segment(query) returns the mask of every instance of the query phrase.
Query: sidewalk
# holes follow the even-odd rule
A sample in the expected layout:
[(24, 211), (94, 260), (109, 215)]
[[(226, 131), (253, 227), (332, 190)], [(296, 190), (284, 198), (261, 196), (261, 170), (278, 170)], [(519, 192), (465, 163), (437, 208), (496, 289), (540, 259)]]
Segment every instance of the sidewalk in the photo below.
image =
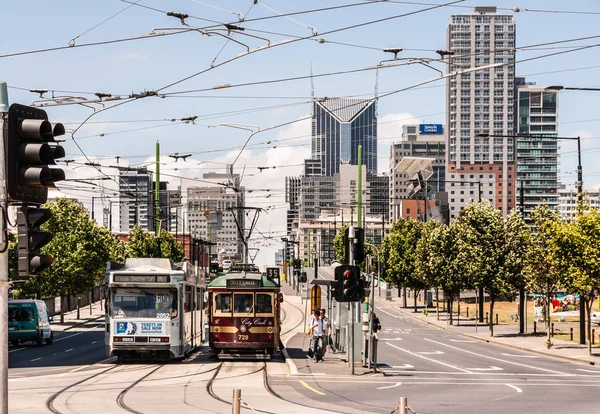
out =
[(65, 312), (64, 317), (64, 323), (60, 323), (60, 314), (54, 315), (54, 319), (51, 324), (53, 332), (64, 332), (85, 324), (96, 321), (104, 321), (105, 312), (104, 309), (104, 301), (92, 303), (90, 314), (90, 306), (80, 307), (80, 318), (77, 320), (77, 310)]
[(422, 302), (417, 302), (418, 313), (415, 313), (412, 306), (413, 298), (409, 298), (409, 308), (402, 308), (402, 298), (396, 297), (392, 293), (392, 300), (387, 300), (383, 297), (376, 297), (375, 309), (383, 304), (395, 307), (404, 314), (434, 326), (478, 340), (536, 353), (552, 357), (594, 365), (600, 364), (600, 348), (598, 344), (592, 346), (592, 356), (588, 355), (587, 345), (582, 345), (576, 342), (566, 341), (552, 338), (553, 346), (549, 349), (545, 346), (546, 336), (542, 334), (535, 335), (531, 333), (518, 334), (519, 325), (494, 325), (494, 336), (490, 338), (488, 325), (475, 322), (475, 318), (469, 318), (454, 316), (453, 321), (454, 325), (448, 325), (448, 313), (440, 312), (438, 320), (435, 308), (429, 310), (427, 315), (423, 314), (424, 307)]
[[(307, 352), (311, 338), (305, 333), (306, 322), (300, 324), (284, 343), (285, 347), (284, 352), (285, 358), (291, 374), (300, 376), (305, 375), (350, 375), (351, 371), (345, 352), (335, 352), (329, 347), (322, 362), (317, 363), (312, 359), (307, 357)], [(301, 307), (303, 312), (306, 306), (301, 300), (302, 289), (298, 295), (291, 285), (284, 281), (281, 285), (281, 291), (285, 294), (284, 305), (288, 303), (293, 306)], [(355, 366), (355, 375), (362, 375), (368, 373), (373, 373), (373, 371), (361, 366), (358, 360)]]

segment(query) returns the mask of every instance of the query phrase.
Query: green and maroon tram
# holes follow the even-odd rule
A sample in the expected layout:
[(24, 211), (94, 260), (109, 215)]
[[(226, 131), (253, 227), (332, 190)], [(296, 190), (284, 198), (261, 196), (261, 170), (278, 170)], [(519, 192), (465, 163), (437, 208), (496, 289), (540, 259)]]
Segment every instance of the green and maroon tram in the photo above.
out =
[(260, 272), (257, 267), (249, 265), (233, 267), (230, 272), (212, 280), (207, 289), (208, 297), (209, 345), (218, 358), (225, 359), (248, 357), (263, 359), (270, 359), (273, 353), (278, 350), (281, 324), (280, 317), (280, 305), (282, 297), (278, 280), (269, 278)]

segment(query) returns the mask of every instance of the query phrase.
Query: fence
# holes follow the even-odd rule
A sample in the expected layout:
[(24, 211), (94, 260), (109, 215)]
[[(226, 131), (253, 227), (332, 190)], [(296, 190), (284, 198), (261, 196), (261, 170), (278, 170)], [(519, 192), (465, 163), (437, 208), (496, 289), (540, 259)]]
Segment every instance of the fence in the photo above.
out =
[(104, 299), (105, 299), (105, 291), (101, 286), (97, 286), (87, 292), (77, 295), (72, 295), (69, 297), (57, 297), (44, 299), (50, 316), (59, 315), (61, 311), (66, 312), (77, 309), (77, 306), (82, 307), (87, 306), (91, 303)]

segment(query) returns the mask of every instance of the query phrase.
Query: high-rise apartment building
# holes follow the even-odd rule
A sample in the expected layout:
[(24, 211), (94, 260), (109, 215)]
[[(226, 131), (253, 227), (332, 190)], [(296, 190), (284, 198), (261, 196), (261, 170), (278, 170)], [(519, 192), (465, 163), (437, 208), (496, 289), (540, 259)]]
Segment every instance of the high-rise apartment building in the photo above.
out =
[[(447, 123), (448, 127), (447, 162), (447, 180), (476, 184), (483, 191), (473, 198), (489, 199), (495, 207), (506, 214), (516, 205), (515, 182), (516, 177), (515, 164), (514, 96), (515, 26), (511, 15), (496, 14), (496, 7), (476, 7), (473, 13), (450, 16), (447, 31), (448, 70), (453, 72), (496, 64), (501, 65), (483, 69), (449, 78), (447, 82)], [(449, 195), (450, 219), (455, 218), (470, 200), (466, 197), (460, 198)]]
[(368, 173), (377, 174), (377, 130), (376, 99), (335, 98), (322, 98), (313, 100), (312, 134), (311, 151), (312, 159), (317, 159), (321, 161), (322, 175), (332, 176), (339, 172), (340, 164), (358, 165), (358, 146), (362, 145), (362, 159)]
[[(119, 231), (124, 232), (129, 232), (135, 225), (139, 225), (143, 230), (153, 230), (154, 228), (151, 222), (150, 214), (154, 204), (154, 195), (152, 192), (152, 172), (147, 170), (144, 166), (140, 168), (122, 168), (119, 172), (119, 198), (118, 202), (119, 212)], [(112, 205), (110, 209), (112, 212)]]
[(396, 168), (405, 156), (414, 157), (433, 158), (432, 166), (434, 174), (429, 178), (427, 187), (437, 192), (444, 191), (446, 175), (446, 138), (443, 124), (420, 124), (418, 125), (403, 125), (402, 141), (395, 142), (390, 146), (389, 169), (389, 211), (390, 221), (394, 222), (403, 216), (401, 212), (401, 200), (409, 199), (409, 186), (411, 177), (404, 173), (396, 171)]
[[(524, 218), (528, 220), (535, 207), (543, 204), (548, 205), (550, 209), (555, 209), (558, 205), (558, 144), (557, 140), (558, 124), (557, 101), (558, 93), (543, 86), (538, 86), (532, 83), (525, 83), (523, 78), (517, 78), (517, 120), (518, 128), (517, 149), (517, 178), (516, 189), (518, 208), (522, 206)], [(519, 135), (532, 135), (527, 137)]]

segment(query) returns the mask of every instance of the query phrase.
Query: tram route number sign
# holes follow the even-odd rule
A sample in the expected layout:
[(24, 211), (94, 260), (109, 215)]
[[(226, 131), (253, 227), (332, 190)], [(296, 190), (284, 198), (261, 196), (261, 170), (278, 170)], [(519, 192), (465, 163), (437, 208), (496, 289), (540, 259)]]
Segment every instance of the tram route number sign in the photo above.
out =
[(259, 288), (260, 286), (260, 280), (256, 279), (230, 279), (228, 280), (227, 281), (227, 288)]
[(277, 267), (267, 267), (266, 271), (267, 277), (270, 280), (276, 280), (280, 278), (280, 269)]
[(114, 282), (128, 283), (169, 283), (171, 278), (167, 275), (114, 275), (113, 278)]

